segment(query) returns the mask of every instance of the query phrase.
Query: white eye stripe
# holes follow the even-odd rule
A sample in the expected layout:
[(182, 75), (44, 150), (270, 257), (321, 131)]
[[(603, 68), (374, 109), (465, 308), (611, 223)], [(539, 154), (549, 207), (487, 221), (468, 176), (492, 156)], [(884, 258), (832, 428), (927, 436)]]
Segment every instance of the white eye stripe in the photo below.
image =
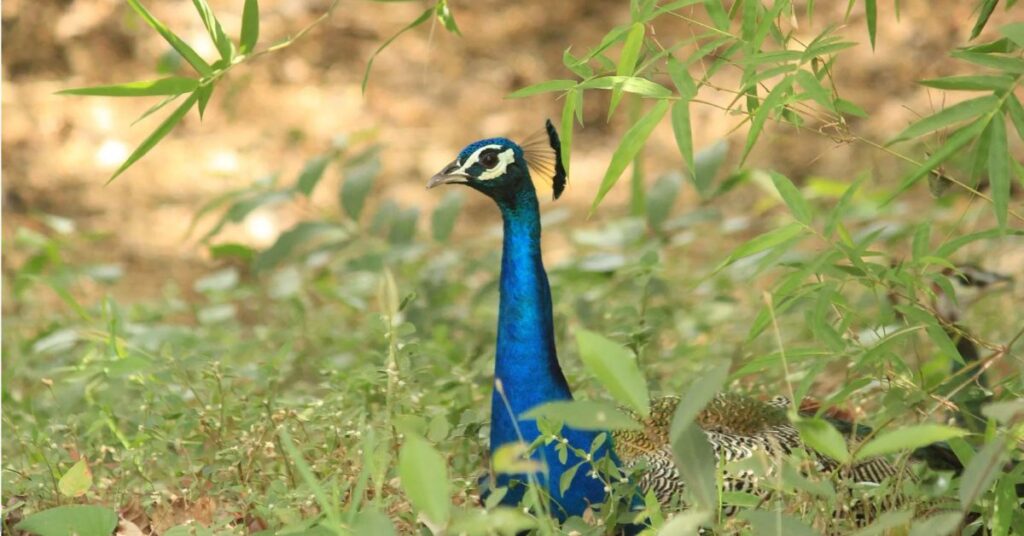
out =
[[(477, 177), (480, 180), (490, 180), (498, 177), (504, 174), (509, 164), (513, 163), (515, 159), (513, 148), (508, 148), (498, 154), (498, 163), (494, 168), (486, 170)], [(502, 145), (491, 144), (479, 148), (466, 158), (465, 162), (459, 167), (458, 172), (464, 173), (472, 166), (477, 163), (482, 153), (487, 150), (502, 149)]]

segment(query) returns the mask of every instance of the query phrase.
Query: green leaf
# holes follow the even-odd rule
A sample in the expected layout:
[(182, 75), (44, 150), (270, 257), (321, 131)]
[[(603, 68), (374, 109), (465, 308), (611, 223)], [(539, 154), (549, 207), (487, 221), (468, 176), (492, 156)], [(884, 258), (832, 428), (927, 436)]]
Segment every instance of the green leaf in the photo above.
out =
[(526, 442), (518, 441), (502, 445), (495, 450), (491, 456), (491, 466), (496, 474), (513, 474), (538, 473), (545, 470), (544, 466), (540, 461), (529, 456), (530, 447)]
[[(623, 78), (632, 76), (634, 72), (644, 39), (645, 33), (645, 25), (639, 22), (634, 22), (631, 27), (625, 39), (619, 61), (616, 68), (616, 75)], [(614, 86), (610, 102), (608, 116), (610, 117), (617, 106), (622, 95), (622, 89)]]
[(297, 224), (280, 235), (271, 247), (259, 253), (254, 260), (252, 267), (253, 271), (259, 272), (276, 267), (292, 255), (295, 250), (301, 245), (310, 243), (315, 239), (327, 239), (338, 241), (348, 238), (350, 234), (337, 224), (321, 221), (304, 221)]
[(239, 50), (241, 54), (247, 54), (253, 51), (258, 40), (260, 27), (259, 8), (258, 0), (245, 0), (242, 17), (242, 23)]
[(1005, 105), (1007, 114), (1015, 128), (1020, 139), (1024, 140), (1024, 107), (1014, 94), (1008, 94)]
[(984, 28), (987, 23), (999, 0), (983, 0), (977, 21), (972, 29), (969, 40), (972, 40), (978, 36)]
[(419, 512), (435, 524), (444, 527), (450, 519), (451, 496), (451, 485), (445, 459), (437, 450), (424, 439), (414, 434), (407, 434), (399, 454), (398, 470), (401, 486), (409, 500)]
[(435, 7), (428, 7), (414, 20), (400, 30), (389, 38), (379, 47), (373, 53), (368, 60), (361, 85), (361, 92), (365, 94), (366, 88), (375, 58), (396, 39), (403, 34), (428, 20), (434, 12)]
[(694, 167), (692, 177), (694, 185), (698, 192), (702, 197), (707, 197), (711, 192), (711, 185), (726, 157), (728, 152), (728, 143), (723, 139), (719, 139), (713, 144), (697, 152), (694, 159)]
[(443, 243), (447, 242), (454, 228), (459, 213), (463, 203), (463, 197), (460, 191), (448, 191), (433, 212), (431, 218), (431, 226), (433, 238), (437, 241)]
[(156, 18), (141, 4), (139, 0), (126, 0), (136, 13), (140, 15), (148, 25), (157, 31), (199, 74), (205, 77), (213, 74), (213, 71), (209, 64), (188, 45)]
[(522, 98), (531, 96), (542, 93), (557, 91), (566, 91), (576, 87), (578, 81), (570, 80), (554, 79), (556, 80), (549, 80), (514, 91), (507, 96), (509, 98)]
[(714, 270), (717, 272), (732, 264), (738, 260), (788, 243), (806, 234), (804, 226), (795, 222), (782, 227), (777, 228), (760, 235), (742, 244), (731, 252), (728, 257)]
[(688, 100), (680, 99), (673, 104), (672, 108), (671, 119), (676, 141), (679, 151), (683, 158), (688, 172), (693, 174), (695, 169), (692, 128), (691, 124), (691, 120)]
[(198, 96), (198, 108), (201, 121), (203, 118), (207, 104), (212, 95), (214, 88), (214, 84), (209, 82), (206, 86), (201, 86), (195, 91)]
[(15, 529), (32, 533), (42, 536), (110, 536), (118, 525), (118, 517), (117, 513), (107, 508), (93, 505), (68, 505), (45, 510), (29, 515), (16, 525)]
[(327, 166), (332, 160), (330, 156), (317, 156), (307, 161), (295, 184), (295, 189), (307, 197), (311, 195), (316, 186), (321, 179)]
[(1010, 156), (1005, 123), (1002, 115), (998, 115), (990, 122), (989, 129), (990, 134), (989, 141), (988, 172), (992, 201), (1000, 229), (1006, 227), (1010, 194)]
[(973, 505), (992, 484), (1001, 472), (1002, 461), (1005, 457), (1006, 443), (1006, 437), (1001, 435), (994, 440), (984, 445), (982, 449), (977, 452), (965, 468), (961, 478), (959, 497), (961, 506), (965, 511), (970, 509)]
[(905, 526), (913, 520), (915, 512), (906, 510), (901, 511), (896, 511), (884, 512), (871, 524), (851, 534), (850, 536), (883, 536), (889, 530)]
[(715, 362), (702, 372), (699, 381), (691, 382), (682, 396), (672, 418), (669, 433), (670, 440), (674, 442), (674, 438), (691, 425), (699, 414), (712, 399), (723, 390), (731, 365), (730, 361), (722, 359)]
[(915, 521), (911, 526), (909, 536), (948, 536), (957, 532), (963, 518), (963, 514), (959, 512), (941, 512), (925, 519)]
[(947, 90), (982, 91), (1008, 91), (1014, 84), (1014, 80), (1006, 76), (982, 75), (970, 75), (968, 76), (952, 76), (934, 79), (919, 80), (919, 84), (929, 87)]
[(560, 134), (562, 163), (567, 175), (569, 175), (574, 125), (573, 117), (577, 110), (577, 106), (582, 106), (582, 92), (572, 89), (570, 89), (565, 96), (561, 119), (561, 129)]
[(86, 494), (91, 487), (93, 482), (92, 473), (85, 458), (82, 458), (71, 467), (60, 479), (58, 483), (58, 489), (63, 496), (70, 497), (79, 497)]
[(850, 455), (848, 451), (845, 438), (828, 422), (819, 418), (804, 418), (793, 422), (799, 431), (801, 437), (808, 446), (832, 459), (844, 464), (850, 462)]
[(861, 460), (882, 455), (911, 450), (948, 439), (967, 435), (967, 431), (959, 428), (936, 424), (922, 424), (903, 427), (895, 430), (882, 432), (858, 449), (855, 455), (855, 460)]
[(749, 153), (760, 134), (770, 114), (776, 111), (780, 106), (784, 106), (784, 101), (791, 92), (794, 76), (786, 76), (771, 90), (754, 114), (752, 119), (750, 128), (741, 158), (741, 163), (744, 162)]
[(985, 53), (972, 52), (963, 50), (956, 50), (950, 54), (955, 58), (961, 59), (982, 66), (1014, 74), (1024, 74), (1024, 59), (1014, 57)]
[(108, 181), (108, 183), (113, 180), (146, 154), (176, 126), (183, 118), (196, 102), (198, 98), (198, 92), (193, 92), (186, 100), (153, 131), (133, 152), (126, 160), (115, 172)]
[(596, 333), (580, 328), (575, 331), (580, 357), (590, 373), (595, 376), (615, 399), (646, 417), (650, 412), (648, 389), (635, 357), (631, 351), (616, 342)]
[(57, 94), (68, 95), (129, 97), (145, 96), (178, 95), (193, 91), (198, 88), (199, 81), (191, 78), (174, 76), (151, 80), (130, 82), (121, 84), (75, 88), (58, 91)]
[(760, 510), (747, 510), (740, 513), (738, 517), (749, 522), (753, 530), (753, 534), (760, 536), (818, 536), (818, 533), (813, 530), (798, 519), (785, 515), (780, 512)]
[(193, 0), (194, 5), (222, 59), (230, 63), (233, 53), (233, 46), (206, 0)]
[(949, 137), (944, 145), (936, 151), (922, 164), (913, 168), (902, 180), (900, 185), (883, 204), (888, 204), (918, 181), (937, 167), (948, 158), (973, 141), (976, 137), (987, 125), (987, 121), (979, 119), (957, 130)]
[(677, 172), (670, 172), (658, 178), (648, 192), (646, 210), (648, 225), (653, 229), (659, 229), (668, 217), (676, 200), (683, 181), (682, 176)]
[[(700, 528), (710, 521), (711, 517), (705, 510), (689, 509), (675, 514), (666, 522), (657, 533), (658, 536), (692, 536), (700, 533)], [(691, 2), (700, 0), (690, 0)]]
[(686, 489), (700, 510), (711, 512), (719, 512), (719, 501), (716, 459), (706, 433), (697, 425), (692, 423), (674, 432), (671, 438), (671, 446), (677, 470), (686, 484)]
[(1000, 28), (1000, 32), (1020, 47), (1024, 48), (1024, 23), (1020, 22), (1005, 25)]
[(606, 402), (590, 400), (573, 400), (571, 401), (555, 401), (542, 404), (518, 416), (522, 420), (546, 419), (561, 423), (574, 429), (599, 431), (616, 430), (640, 430), (642, 426), (614, 405)]
[(899, 305), (895, 308), (901, 312), (904, 316), (913, 322), (924, 326), (929, 338), (938, 346), (941, 353), (953, 359), (962, 363), (963, 359), (959, 352), (947, 333), (932, 314), (913, 304)]
[(796, 220), (806, 225), (810, 225), (812, 221), (813, 216), (810, 208), (799, 189), (785, 176), (772, 170), (769, 174), (776, 189), (792, 213)]
[(576, 86), (580, 89), (590, 89), (621, 90), (626, 92), (635, 93), (643, 96), (655, 98), (666, 98), (671, 96), (672, 92), (666, 87), (645, 78), (633, 76), (605, 76), (585, 81)]
[(344, 168), (344, 178), (340, 193), (341, 203), (347, 215), (354, 220), (358, 220), (363, 210), (365, 201), (372, 187), (374, 180), (380, 169), (380, 163), (378, 150), (375, 146), (359, 157), (346, 162)]
[(865, 0), (865, 10), (866, 20), (870, 43), (873, 51), (875, 49), (877, 28), (877, 9), (876, 0)]
[(890, 144), (907, 139), (915, 138), (962, 121), (980, 116), (980, 115), (992, 112), (998, 104), (998, 98), (992, 94), (965, 101), (946, 108), (932, 115), (923, 118), (910, 125), (886, 143)]
[(446, 30), (453, 34), (461, 36), (461, 33), (451, 12), (447, 0), (439, 0), (435, 6), (435, 14)]
[(618, 180), (626, 168), (633, 160), (643, 146), (653, 130), (663, 117), (670, 103), (666, 100), (659, 100), (646, 114), (639, 118), (637, 122), (626, 132), (614, 153), (592, 205), (590, 212), (592, 215), (605, 196)]

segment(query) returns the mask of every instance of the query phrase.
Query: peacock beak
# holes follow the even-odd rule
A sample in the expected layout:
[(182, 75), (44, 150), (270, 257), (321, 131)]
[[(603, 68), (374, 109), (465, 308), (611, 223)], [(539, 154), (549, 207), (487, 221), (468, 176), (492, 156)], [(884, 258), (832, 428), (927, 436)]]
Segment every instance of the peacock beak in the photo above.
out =
[(462, 183), (466, 183), (468, 176), (461, 169), (457, 160), (447, 165), (443, 170), (431, 177), (426, 186), (427, 190), (443, 184)]

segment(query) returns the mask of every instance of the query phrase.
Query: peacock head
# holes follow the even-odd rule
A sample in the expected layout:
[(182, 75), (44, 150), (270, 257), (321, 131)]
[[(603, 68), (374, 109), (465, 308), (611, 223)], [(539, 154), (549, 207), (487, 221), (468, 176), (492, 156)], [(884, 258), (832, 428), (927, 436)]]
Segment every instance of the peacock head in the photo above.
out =
[(540, 178), (551, 181), (555, 200), (560, 196), (566, 185), (566, 173), (561, 160), (561, 148), (558, 135), (551, 122), (547, 121), (544, 129), (518, 144), (506, 138), (490, 138), (471, 143), (460, 152), (457, 158), (432, 177), (427, 184), (428, 189), (444, 184), (464, 184), (498, 201), (513, 197), (520, 193), (533, 191), (532, 178)]

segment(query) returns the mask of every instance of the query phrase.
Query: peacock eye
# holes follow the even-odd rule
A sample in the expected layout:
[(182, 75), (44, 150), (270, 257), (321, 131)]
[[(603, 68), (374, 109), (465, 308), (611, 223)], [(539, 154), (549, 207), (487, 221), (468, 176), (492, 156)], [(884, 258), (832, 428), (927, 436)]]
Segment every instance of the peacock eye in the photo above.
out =
[(496, 152), (492, 151), (486, 151), (481, 154), (479, 161), (485, 168), (490, 169), (494, 168), (497, 164), (499, 160)]

